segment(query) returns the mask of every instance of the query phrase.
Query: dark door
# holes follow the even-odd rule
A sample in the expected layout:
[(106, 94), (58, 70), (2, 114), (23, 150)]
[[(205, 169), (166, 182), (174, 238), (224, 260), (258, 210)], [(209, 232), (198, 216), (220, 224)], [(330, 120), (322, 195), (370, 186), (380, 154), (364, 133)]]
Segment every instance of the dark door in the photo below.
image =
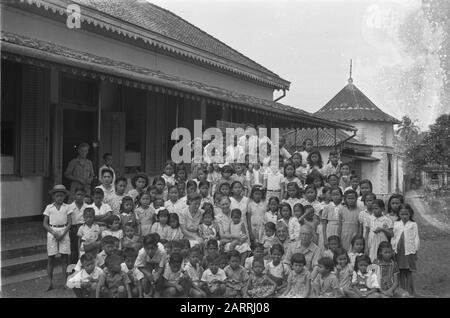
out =
[(63, 173), (63, 183), (66, 187), (70, 187), (70, 181), (64, 177), (65, 171), (69, 162), (78, 155), (77, 151), (77, 147), (79, 144), (84, 142), (89, 144), (90, 146), (89, 152), (87, 158), (93, 162), (94, 168), (94, 173), (96, 173), (96, 166), (97, 157), (95, 153), (96, 149), (93, 148), (93, 144), (96, 140), (97, 132), (97, 113), (94, 111), (67, 109), (63, 109), (63, 156), (62, 161)]

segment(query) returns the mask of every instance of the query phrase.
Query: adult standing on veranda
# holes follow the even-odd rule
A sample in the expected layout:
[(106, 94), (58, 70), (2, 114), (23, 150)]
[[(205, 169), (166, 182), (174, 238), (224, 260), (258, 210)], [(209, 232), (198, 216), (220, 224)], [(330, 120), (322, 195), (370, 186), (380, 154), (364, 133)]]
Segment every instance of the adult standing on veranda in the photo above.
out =
[(71, 181), (70, 188), (71, 199), (74, 198), (75, 192), (76, 189), (81, 187), (85, 189), (86, 194), (91, 194), (91, 184), (93, 180), (94, 176), (94, 171), (92, 161), (86, 158), (89, 152), (89, 145), (86, 143), (82, 143), (77, 148), (78, 152), (78, 156), (70, 161), (65, 172), (64, 176)]

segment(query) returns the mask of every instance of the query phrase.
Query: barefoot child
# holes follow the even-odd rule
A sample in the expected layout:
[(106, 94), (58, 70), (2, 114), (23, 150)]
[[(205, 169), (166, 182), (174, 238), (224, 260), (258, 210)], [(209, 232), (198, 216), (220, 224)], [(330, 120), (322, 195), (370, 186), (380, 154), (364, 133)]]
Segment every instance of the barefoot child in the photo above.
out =
[(292, 256), (291, 261), (292, 269), (289, 274), (287, 281), (287, 285), (286, 290), (280, 297), (285, 298), (306, 298), (309, 294), (311, 286), (311, 281), (310, 272), (305, 269), (306, 261), (304, 255), (300, 253), (296, 253)]
[(208, 268), (202, 273), (201, 281), (206, 285), (205, 290), (208, 296), (213, 297), (219, 297), (223, 295), (226, 290), (226, 286), (225, 281), (227, 278), (226, 273), (219, 266), (219, 261), (220, 255), (216, 253), (213, 253), (207, 256)]
[(97, 285), (96, 294), (96, 298), (131, 298), (130, 281), (127, 274), (122, 271), (121, 263), (122, 261), (121, 257), (117, 255), (109, 255), (105, 260), (106, 267), (103, 270), (103, 275), (100, 275), (99, 282)]
[(48, 205), (47, 206), (43, 214), (44, 214), (43, 226), (47, 232), (47, 248), (48, 260), (47, 269), (48, 277), (50, 282), (47, 290), (53, 289), (53, 273), (56, 254), (61, 254), (61, 263), (64, 280), (67, 281), (67, 273), (66, 273), (70, 255), (70, 239), (68, 233), (71, 227), (72, 219), (70, 215), (72, 211), (64, 201), (69, 192), (66, 189), (63, 185), (55, 185), (51, 191), (49, 192), (53, 199), (53, 203)]
[(229, 263), (224, 270), (227, 276), (226, 283), (226, 294), (225, 292), (226, 297), (242, 297), (242, 291), (243, 287), (247, 285), (248, 275), (247, 270), (242, 266), (240, 265), (241, 261), (241, 257), (238, 251), (231, 251), (229, 255)]
[(95, 257), (90, 253), (85, 253), (80, 258), (82, 270), (74, 274), (68, 278), (67, 283), (67, 287), (73, 290), (74, 294), (79, 298), (94, 298), (99, 280), (100, 277), (103, 273), (102, 269), (96, 266), (95, 265)]
[(253, 259), (252, 270), (250, 273), (247, 285), (244, 289), (243, 292), (245, 298), (265, 298), (269, 297), (273, 295), (277, 286), (277, 285), (271, 278), (264, 274), (264, 260), (261, 258)]

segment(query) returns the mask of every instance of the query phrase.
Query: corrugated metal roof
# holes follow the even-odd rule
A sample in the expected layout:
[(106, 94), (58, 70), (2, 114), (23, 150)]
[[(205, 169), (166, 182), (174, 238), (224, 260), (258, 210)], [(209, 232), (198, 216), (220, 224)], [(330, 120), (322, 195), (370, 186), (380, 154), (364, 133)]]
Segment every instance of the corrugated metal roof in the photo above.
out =
[[(296, 141), (298, 147), (307, 139), (313, 140), (315, 147), (335, 147), (334, 129), (328, 128), (313, 129), (313, 128), (304, 129), (292, 130), (288, 132), (283, 135), (286, 139), (287, 149), (294, 151), (296, 150)], [(336, 133), (336, 145), (338, 145), (345, 140), (351, 143), (357, 143), (359, 142), (356, 137), (352, 137), (351, 139), (347, 139), (352, 136), (337, 128)]]
[(399, 124), (400, 122), (395, 118), (385, 113), (381, 110), (366, 96), (354, 85), (350, 78), (348, 85), (347, 85), (323, 107), (314, 114), (320, 117), (331, 120), (344, 121), (373, 121), (390, 122), (394, 124)]

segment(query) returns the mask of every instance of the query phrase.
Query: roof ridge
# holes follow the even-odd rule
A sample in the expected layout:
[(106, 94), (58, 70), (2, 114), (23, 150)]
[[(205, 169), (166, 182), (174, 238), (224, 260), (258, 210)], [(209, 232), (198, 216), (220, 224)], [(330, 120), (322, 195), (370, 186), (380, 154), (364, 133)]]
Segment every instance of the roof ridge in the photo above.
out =
[[(161, 7), (147, 0), (129, 0), (127, 1), (142, 2), (146, 4), (151, 5), (169, 13), (170, 14), (180, 19), (186, 23), (190, 25), (201, 32), (214, 39), (241, 56), (251, 61), (272, 74), (276, 76), (281, 78), (279, 75), (268, 69), (259, 63), (238, 51), (216, 37), (203, 30), (180, 16), (169, 10)], [(213, 53), (211, 53), (211, 54), (212, 54), (219, 56)], [(239, 64), (241, 64), (238, 62), (234, 62)]]

